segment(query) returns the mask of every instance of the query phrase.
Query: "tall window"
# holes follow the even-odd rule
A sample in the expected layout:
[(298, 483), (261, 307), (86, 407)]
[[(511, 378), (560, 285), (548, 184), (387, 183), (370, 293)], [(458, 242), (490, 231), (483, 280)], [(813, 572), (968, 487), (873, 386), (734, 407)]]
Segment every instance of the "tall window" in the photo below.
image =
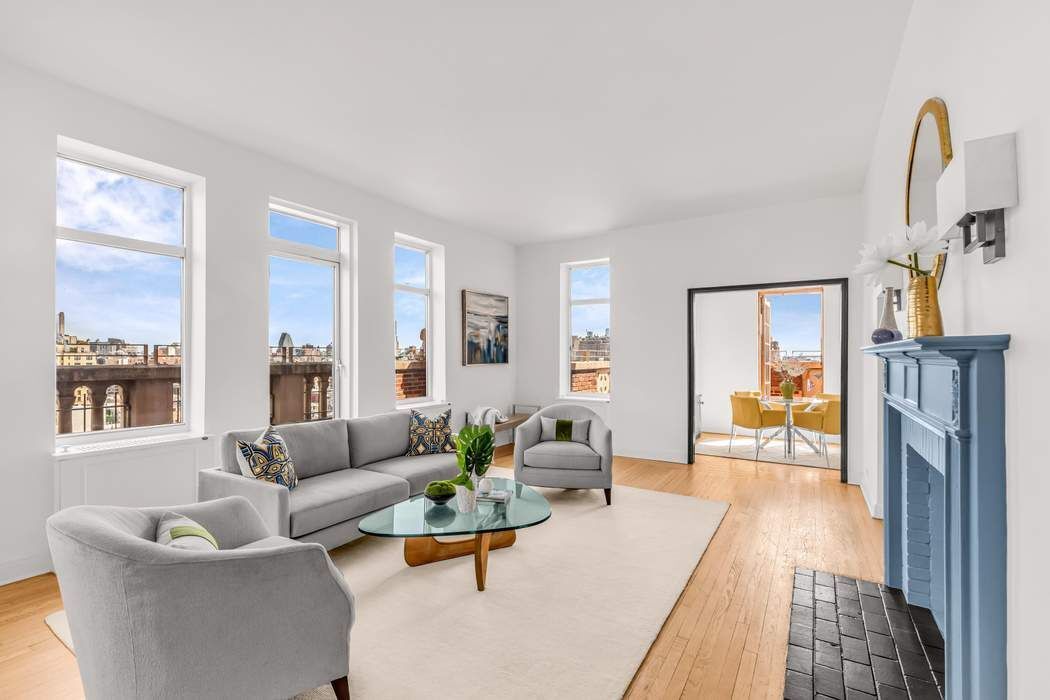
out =
[(269, 218), (271, 254), (269, 261), (269, 347), (270, 369), (270, 421), (275, 424), (327, 419), (339, 415), (339, 301), (342, 255), (348, 228), (346, 224), (308, 210), (271, 203)]
[(567, 360), (564, 364), (563, 391), (569, 394), (607, 396), (610, 391), (611, 342), (610, 327), (610, 277), (608, 260), (569, 263), (564, 266), (565, 327), (567, 332), (562, 335)]
[(431, 251), (399, 242), (394, 247), (395, 362), (395, 396), (398, 401), (415, 402), (427, 400), (434, 397), (432, 377), (432, 353), (428, 352), (432, 313), (431, 294), (432, 268)]
[(188, 191), (195, 177), (125, 156), (63, 139), (67, 148), (56, 158), (56, 381), (55, 432), (60, 435), (163, 426), (184, 426), (183, 413), (171, 411), (182, 386), (187, 386), (182, 349), (188, 326), (190, 275), (188, 251), (191, 239)]

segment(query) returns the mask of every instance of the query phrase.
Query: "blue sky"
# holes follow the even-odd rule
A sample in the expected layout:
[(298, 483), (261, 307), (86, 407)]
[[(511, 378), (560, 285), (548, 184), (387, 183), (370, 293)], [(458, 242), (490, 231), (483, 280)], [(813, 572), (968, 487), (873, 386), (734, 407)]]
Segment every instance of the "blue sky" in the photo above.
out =
[[(180, 341), (180, 311), (182, 264), (180, 259), (144, 254), (115, 248), (58, 240), (56, 247), (56, 310), (66, 312), (66, 332), (89, 338), (121, 338), (131, 343), (165, 344)], [(65, 160), (57, 159), (56, 221), (60, 226), (178, 245), (182, 239), (182, 191), (177, 188)]]
[[(425, 327), (427, 301), (420, 295), (402, 291), (395, 291), (394, 306), (397, 331), (397, 340), (400, 347), (421, 346), (420, 331)], [(426, 254), (422, 251), (395, 245), (394, 252), (394, 274), (395, 284), (421, 288), (426, 287)]]
[(767, 296), (771, 306), (771, 330), (773, 338), (779, 342), (782, 350), (787, 352), (802, 351), (821, 351), (821, 294), (813, 294), (794, 294)]
[[(574, 268), (570, 272), (570, 292), (573, 300), (610, 298), (609, 267), (606, 265)], [(571, 311), (571, 335), (584, 336), (589, 331), (602, 336), (610, 326), (610, 308), (608, 304), (585, 304), (581, 305), (573, 305)]]
[(273, 346), (277, 344), (282, 332), (288, 332), (296, 346), (311, 345), (325, 347), (333, 340), (334, 290), (334, 274), (332, 266), (275, 256), (271, 256), (269, 263), (270, 286), (269, 297), (269, 344)]
[(269, 230), (271, 235), (282, 239), (315, 246), (335, 251), (338, 247), (338, 228), (279, 212), (269, 211)]
[[(130, 343), (165, 344), (180, 341), (182, 261), (176, 258), (141, 253), (103, 246), (59, 240), (56, 251), (56, 310), (66, 312), (66, 332), (88, 338), (121, 338)], [(183, 234), (182, 189), (62, 159), (57, 160), (56, 221), (60, 226), (168, 244), (181, 244)], [(290, 332), (296, 345), (310, 344), (325, 346), (332, 342), (334, 282), (330, 266), (274, 257), (270, 261), (270, 344), (276, 344), (282, 330)], [(337, 243), (337, 229), (283, 214), (270, 213), (271, 234), (284, 239), (335, 249)]]
[[(275, 256), (271, 256), (269, 263), (269, 345), (276, 345), (282, 332), (288, 332), (296, 346), (310, 345), (325, 347), (333, 341), (334, 292), (335, 286), (333, 266)], [(269, 233), (274, 237), (333, 250), (338, 247), (338, 232), (336, 228), (277, 212), (271, 211), (269, 217)]]

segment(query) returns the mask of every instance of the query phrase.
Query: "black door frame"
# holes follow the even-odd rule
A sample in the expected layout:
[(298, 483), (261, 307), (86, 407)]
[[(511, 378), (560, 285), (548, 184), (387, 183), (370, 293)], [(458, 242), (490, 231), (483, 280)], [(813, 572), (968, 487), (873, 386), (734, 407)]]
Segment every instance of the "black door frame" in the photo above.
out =
[(775, 289), (795, 287), (839, 285), (841, 292), (840, 365), (841, 424), (840, 447), (840, 481), (846, 484), (848, 480), (848, 353), (849, 317), (848, 277), (779, 282), (746, 284), (691, 288), (687, 290), (687, 354), (688, 376), (687, 388), (688, 394), (687, 448), (688, 464), (695, 464), (695, 444), (693, 432), (695, 417), (695, 351), (694, 302), (697, 294), (722, 292)]

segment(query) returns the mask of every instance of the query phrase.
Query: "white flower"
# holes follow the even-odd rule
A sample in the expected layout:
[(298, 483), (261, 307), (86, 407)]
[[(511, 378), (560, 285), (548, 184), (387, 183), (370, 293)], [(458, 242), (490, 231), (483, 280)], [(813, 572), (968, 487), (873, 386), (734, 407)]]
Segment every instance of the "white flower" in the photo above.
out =
[(874, 284), (886, 268), (890, 267), (889, 261), (904, 255), (907, 247), (907, 239), (902, 233), (892, 232), (884, 238), (874, 243), (863, 244), (860, 251), (861, 260), (854, 269), (854, 274), (865, 275), (869, 284)]
[(944, 252), (945, 244), (940, 238), (939, 232), (934, 228), (927, 228), (925, 221), (920, 221), (908, 228), (906, 236), (908, 240), (907, 253), (916, 253), (920, 255), (931, 256)]
[(916, 253), (927, 256), (935, 255), (944, 251), (944, 242), (940, 240), (936, 229), (928, 229), (925, 223), (921, 221), (910, 227), (906, 226), (892, 230), (882, 239), (873, 243), (863, 244), (860, 251), (861, 260), (854, 269), (854, 274), (864, 275), (868, 284), (876, 284), (884, 271), (893, 261), (907, 265), (911, 264), (907, 257)]

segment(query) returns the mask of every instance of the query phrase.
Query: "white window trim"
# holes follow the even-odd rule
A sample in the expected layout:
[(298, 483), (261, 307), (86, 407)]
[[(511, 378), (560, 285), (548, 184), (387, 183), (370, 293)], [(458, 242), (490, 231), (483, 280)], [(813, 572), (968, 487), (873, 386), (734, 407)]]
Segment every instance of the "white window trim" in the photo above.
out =
[[(55, 238), (168, 256), (183, 260), (180, 318), (182, 423), (55, 435), (55, 451), (66, 451), (79, 446), (112, 441), (140, 439), (186, 433), (197, 435), (204, 434), (204, 345), (205, 307), (204, 303), (205, 178), (200, 176), (71, 138), (58, 136), (56, 157), (76, 161), (183, 189), (183, 245), (172, 245), (138, 240), (122, 236), (85, 231), (55, 225)], [(52, 319), (57, 314), (56, 295), (52, 292)], [(57, 386), (57, 361), (53, 366), (52, 388)]]
[(608, 304), (610, 311), (610, 334), (612, 324), (611, 297), (573, 299), (571, 293), (571, 272), (576, 269), (604, 266), (609, 268), (610, 290), (611, 294), (612, 274), (611, 264), (609, 258), (603, 258), (565, 263), (562, 262), (560, 280), (561, 284), (560, 295), (561, 302), (559, 339), (561, 348), (559, 354), (559, 368), (557, 394), (560, 399), (605, 402), (611, 401), (611, 394), (600, 392), (571, 392), (571, 371), (572, 307), (577, 305)]
[[(337, 246), (334, 250), (273, 237), (267, 228), (268, 247), (267, 264), (267, 324), (269, 320), (269, 257), (274, 256), (316, 264), (325, 264), (331, 267), (333, 275), (333, 418), (345, 418), (356, 417), (358, 408), (355, 390), (357, 385), (356, 308), (356, 249), (357, 224), (353, 220), (318, 209), (271, 196), (268, 210), (337, 228)], [(267, 357), (267, 371), (269, 371), (269, 357)], [(271, 392), (267, 384), (267, 396)]]
[[(394, 283), (394, 292), (401, 291), (423, 295), (427, 300), (427, 316), (426, 320), (427, 342), (426, 362), (427, 388), (425, 396), (399, 400), (395, 398), (395, 407), (400, 408), (419, 408), (430, 407), (446, 403), (445, 346), (444, 246), (413, 236), (401, 233), (395, 233), (393, 245), (426, 253), (426, 283), (424, 288)], [(391, 265), (392, 274), (396, 274), (395, 266)]]

